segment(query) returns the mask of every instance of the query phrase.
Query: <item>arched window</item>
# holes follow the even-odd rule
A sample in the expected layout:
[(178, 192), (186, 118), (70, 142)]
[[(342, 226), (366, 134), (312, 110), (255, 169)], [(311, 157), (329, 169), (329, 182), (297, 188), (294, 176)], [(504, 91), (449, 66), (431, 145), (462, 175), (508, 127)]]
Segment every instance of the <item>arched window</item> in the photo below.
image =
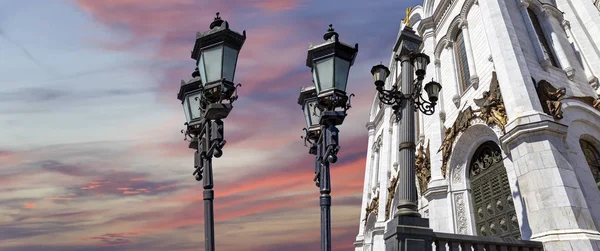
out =
[(580, 145), (584, 154), (584, 155), (593, 175), (599, 189), (600, 189), (600, 154), (594, 145), (588, 141), (584, 140), (580, 140)]
[(527, 9), (529, 16), (534, 28), (543, 52), (545, 56), (547, 56), (550, 60), (551, 64), (556, 67), (558, 67), (558, 65), (555, 57), (549, 43), (548, 42), (546, 38), (541, 25), (537, 16), (531, 9)]
[(467, 53), (465, 46), (464, 39), (462, 31), (460, 31), (457, 35), (455, 40), (454, 47), (455, 54), (458, 73), (459, 80), (463, 91), (467, 89), (470, 85), (470, 75), (468, 62)]
[(520, 239), (521, 237), (519, 226), (514, 207), (506, 170), (503, 164), (503, 158), (500, 149), (496, 143), (489, 141), (479, 146), (470, 162), (470, 173), (471, 195), (477, 235), (482, 236), (494, 236), (498, 237)]

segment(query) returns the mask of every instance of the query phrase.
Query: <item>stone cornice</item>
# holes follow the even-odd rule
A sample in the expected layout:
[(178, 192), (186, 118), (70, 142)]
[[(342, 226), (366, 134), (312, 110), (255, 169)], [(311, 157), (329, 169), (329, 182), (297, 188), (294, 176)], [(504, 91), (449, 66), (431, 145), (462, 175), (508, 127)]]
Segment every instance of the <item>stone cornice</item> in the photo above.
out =
[(377, 114), (372, 122), (375, 126), (375, 131), (376, 131), (380, 128), (382, 124), (382, 120), (384, 116), (385, 111), (385, 107), (380, 109), (379, 110)]
[(423, 37), (423, 40), (425, 40), (429, 37), (434, 35), (435, 33), (435, 26), (434, 21), (432, 17), (428, 17), (423, 19), (422, 19), (417, 29), (419, 34)]
[[(544, 120), (536, 122), (525, 124), (521, 124), (514, 127), (504, 135), (500, 139), (503, 145), (507, 147), (513, 142), (523, 137), (533, 133), (544, 132), (542, 131), (552, 132), (561, 135), (566, 135), (567, 130), (567, 126), (560, 123), (548, 120)], [(507, 152), (511, 152), (507, 149), (504, 149), (506, 153)]]

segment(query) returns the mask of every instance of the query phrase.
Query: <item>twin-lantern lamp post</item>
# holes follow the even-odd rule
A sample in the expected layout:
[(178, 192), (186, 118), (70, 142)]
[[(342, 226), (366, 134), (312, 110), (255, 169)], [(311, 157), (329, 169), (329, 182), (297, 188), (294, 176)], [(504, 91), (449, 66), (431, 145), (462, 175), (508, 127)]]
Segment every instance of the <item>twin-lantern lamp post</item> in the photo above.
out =
[[(245, 31), (241, 34), (230, 30), (227, 22), (221, 19), (218, 13), (207, 32), (198, 32), (191, 56), (196, 60), (197, 66), (190, 81), (182, 80), (178, 98), (182, 102), (186, 119), (186, 129), (182, 131), (189, 140), (189, 147), (196, 150), (193, 174), (197, 181), (203, 181), (205, 237), (205, 251), (215, 251), (214, 233), (212, 156), (218, 158), (222, 156), (222, 149), (225, 144), (222, 119), (227, 117), (232, 108), (232, 104), (237, 98), (237, 86), (233, 83), (234, 79), (238, 55), (246, 39)], [(324, 35), (325, 43), (309, 48), (306, 65), (311, 68), (314, 86), (302, 88), (298, 103), (302, 106), (307, 125), (305, 139), (310, 145), (309, 153), (315, 155), (315, 176), (313, 180), (320, 189), (321, 225), (321, 251), (331, 251), (331, 216), (330, 211), (331, 201), (330, 164), (336, 162), (339, 149), (337, 126), (342, 124), (350, 106), (350, 96), (345, 93), (350, 68), (353, 64), (358, 51), (358, 43), (354, 47), (339, 41), (339, 36), (330, 25), (328, 32)], [(401, 130), (400, 157), (403, 182), (397, 216), (421, 217), (417, 212), (414, 161), (415, 144), (414, 111), (416, 107), (429, 116), (433, 112), (441, 86), (435, 82), (430, 82), (424, 87), (429, 97), (429, 102), (421, 98), (421, 85), (429, 59), (425, 54), (415, 53), (422, 40), (408, 27), (403, 30), (395, 49), (399, 54), (397, 58), (402, 62), (402, 75), (401, 86), (394, 84), (391, 90), (382, 89), (390, 72), (384, 65), (373, 66), (372, 72), (381, 102), (392, 105), (397, 115), (406, 114), (400, 123)], [(413, 81), (413, 74), (417, 74), (417, 81)], [(413, 64), (417, 71), (413, 73)]]
[[(331, 204), (330, 163), (336, 163), (339, 147), (337, 125), (341, 125), (350, 106), (349, 98), (346, 94), (348, 74), (358, 51), (358, 43), (354, 48), (338, 40), (338, 35), (331, 27), (324, 37), (325, 43), (308, 49), (307, 65), (312, 70), (314, 86), (302, 88), (298, 102), (302, 107), (306, 123), (304, 140), (310, 144), (309, 153), (315, 155), (315, 181), (320, 190), (321, 222), (321, 251), (331, 251), (331, 232), (330, 209)], [(400, 188), (398, 209), (390, 229), (391, 233), (386, 234), (389, 248), (403, 246), (400, 250), (411, 250), (406, 248), (416, 244), (407, 244), (407, 240), (421, 237), (407, 234), (407, 225), (414, 225), (418, 227), (408, 230), (409, 234), (428, 226), (427, 219), (421, 219), (417, 207), (415, 165), (415, 108), (428, 115), (433, 114), (441, 86), (438, 82), (430, 81), (424, 88), (428, 95), (428, 101), (422, 97), (422, 82), (426, 73), (426, 68), (430, 61), (429, 56), (417, 52), (423, 40), (409, 27), (405, 27), (394, 49), (398, 53), (396, 60), (401, 62), (401, 79), (399, 84), (393, 84), (389, 90), (384, 89), (386, 80), (390, 73), (389, 69), (383, 65), (376, 65), (371, 70), (379, 99), (384, 104), (391, 105), (400, 124), (400, 141), (399, 150), (401, 187)], [(418, 79), (414, 82), (414, 74)], [(419, 246), (426, 247), (417, 242)]]
[(182, 131), (186, 138), (190, 138), (189, 148), (196, 149), (193, 174), (196, 180), (203, 182), (204, 215), (205, 235), (205, 251), (215, 251), (214, 236), (214, 225), (213, 202), (214, 197), (213, 184), (212, 157), (218, 158), (222, 156), (222, 148), (226, 142), (224, 138), (223, 119), (227, 117), (232, 108), (232, 104), (237, 98), (236, 88), (240, 86), (233, 83), (234, 79), (238, 55), (246, 39), (245, 31), (241, 34), (230, 30), (227, 22), (221, 19), (218, 12), (216, 17), (210, 25), (210, 30), (197, 33), (194, 47), (190, 57), (196, 60), (197, 67), (192, 74), (193, 79), (187, 82), (182, 79), (178, 99), (182, 102), (186, 119), (186, 129)]

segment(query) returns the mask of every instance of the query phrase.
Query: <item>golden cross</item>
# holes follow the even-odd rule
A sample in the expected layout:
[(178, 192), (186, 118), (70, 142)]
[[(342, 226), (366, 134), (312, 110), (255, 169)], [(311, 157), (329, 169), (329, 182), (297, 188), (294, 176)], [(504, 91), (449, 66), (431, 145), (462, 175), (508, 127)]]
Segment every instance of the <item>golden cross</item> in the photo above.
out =
[(406, 16), (404, 20), (404, 22), (405, 26), (409, 26), (410, 28), (410, 23), (409, 19), (410, 15), (412, 12), (413, 8), (411, 7), (410, 7), (406, 9)]

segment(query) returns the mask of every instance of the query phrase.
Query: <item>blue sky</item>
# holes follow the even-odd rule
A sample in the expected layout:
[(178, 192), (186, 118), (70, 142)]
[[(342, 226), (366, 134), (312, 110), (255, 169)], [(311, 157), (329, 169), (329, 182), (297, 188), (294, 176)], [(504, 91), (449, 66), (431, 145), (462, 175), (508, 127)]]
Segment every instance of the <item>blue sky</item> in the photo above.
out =
[[(181, 78), (188, 80), (195, 66), (189, 54), (194, 42), (195, 32), (207, 30), (217, 10), (236, 32), (246, 30), (248, 37), (240, 55), (235, 81), (243, 84), (233, 110), (225, 122), (225, 136), (228, 141), (222, 158), (214, 161), (216, 198), (215, 203), (217, 246), (221, 250), (317, 250), (319, 233), (318, 191), (312, 181), (312, 159), (300, 138), (304, 123), (300, 108), (296, 103), (300, 87), (311, 84), (310, 70), (304, 64), (308, 43), (319, 44), (329, 24), (333, 23), (342, 41), (350, 44), (359, 43), (359, 55), (351, 71), (348, 90), (357, 94), (341, 132), (341, 161), (333, 167), (333, 198), (334, 249), (349, 250), (358, 229), (367, 139), (365, 126), (374, 91), (369, 71), (372, 65), (388, 60), (405, 9), (419, 1), (373, 1), (233, 0), (229, 1), (175, 0), (37, 1), (0, 1), (0, 230), (0, 250), (195, 250), (203, 245), (203, 235), (201, 187), (191, 175), (193, 150), (188, 149), (180, 132), (185, 118), (176, 96)], [(228, 241), (230, 236), (239, 236), (239, 242)]]

